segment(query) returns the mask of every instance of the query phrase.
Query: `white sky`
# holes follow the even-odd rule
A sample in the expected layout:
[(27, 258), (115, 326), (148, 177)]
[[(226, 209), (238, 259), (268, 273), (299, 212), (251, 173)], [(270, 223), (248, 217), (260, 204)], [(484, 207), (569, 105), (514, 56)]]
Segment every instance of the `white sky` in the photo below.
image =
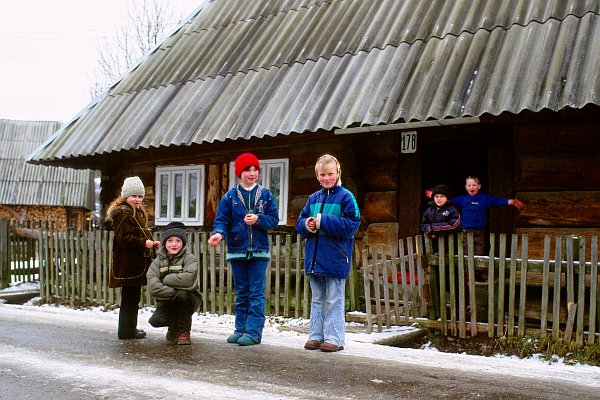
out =
[[(33, 120), (56, 120), (67, 122), (90, 102), (90, 91), (97, 62), (99, 42), (115, 36), (118, 27), (123, 25), (127, 19), (127, 5), (142, 2), (138, 0), (18, 0), (14, 1), (3, 1), (0, 10), (0, 119)], [(174, 11), (187, 18), (204, 0), (160, 0), (171, 3)]]
[[(558, 361), (552, 364), (540, 360), (536, 358), (522, 359), (515, 357), (488, 357), (443, 353), (428, 347), (421, 349), (405, 349), (374, 344), (376, 341), (409, 332), (415, 328), (407, 327), (393, 327), (391, 330), (372, 334), (347, 332), (345, 349), (338, 354), (345, 357), (357, 356), (439, 368), (458, 369), (475, 374), (492, 374), (557, 382), (561, 381), (589, 387), (600, 388), (600, 367), (593, 367), (586, 365), (566, 365), (557, 357)], [(99, 308), (83, 310), (73, 310), (65, 307), (0, 304), (0, 314), (14, 316), (14, 320), (29, 318), (52, 324), (72, 324), (78, 326), (92, 326), (99, 330), (115, 330), (118, 323), (118, 311), (104, 312)], [(306, 334), (293, 331), (277, 329), (282, 325), (290, 327), (308, 325), (308, 320), (276, 318), (267, 318), (263, 336), (262, 345), (272, 345), (280, 347), (301, 348), (306, 340)], [(192, 329), (192, 341), (196, 338), (208, 338), (222, 340), (233, 331), (234, 316), (228, 315), (223, 316), (194, 314)], [(48, 360), (38, 360), (34, 354), (16, 354), (9, 349), (0, 352), (0, 365), (16, 359), (35, 368), (44, 368)], [(164, 337), (165, 328), (154, 328), (147, 323), (153, 308), (143, 308), (138, 319), (138, 328), (143, 329), (150, 335)], [(57, 362), (51, 366), (51, 370), (60, 375), (77, 374), (77, 370), (86, 366)], [(103, 376), (107, 382), (119, 374), (112, 370), (87, 366), (87, 368), (96, 368), (90, 376), (98, 377)], [(140, 377), (140, 387), (153, 387), (150, 381), (157, 377)], [(188, 395), (186, 385), (171, 388), (179, 395)], [(4, 291), (20, 290), (30, 284), (9, 288)], [(40, 287), (35, 284), (29, 287)], [(249, 400), (255, 397), (245, 397)], [(170, 386), (167, 381), (164, 385)]]

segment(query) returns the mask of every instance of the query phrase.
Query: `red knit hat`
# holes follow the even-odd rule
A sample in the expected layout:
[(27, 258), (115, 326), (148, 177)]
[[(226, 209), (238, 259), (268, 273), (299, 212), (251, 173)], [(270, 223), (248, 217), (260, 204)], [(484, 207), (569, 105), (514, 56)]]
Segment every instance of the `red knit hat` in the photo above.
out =
[(235, 175), (239, 178), (241, 177), (241, 173), (246, 169), (254, 165), (260, 172), (260, 165), (259, 161), (256, 156), (250, 153), (244, 153), (236, 158), (235, 163)]

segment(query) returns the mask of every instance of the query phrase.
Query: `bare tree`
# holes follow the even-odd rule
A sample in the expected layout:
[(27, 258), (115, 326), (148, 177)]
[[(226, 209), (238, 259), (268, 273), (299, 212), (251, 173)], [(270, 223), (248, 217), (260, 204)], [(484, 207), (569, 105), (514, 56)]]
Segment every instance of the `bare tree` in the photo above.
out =
[(94, 74), (90, 90), (91, 97), (95, 98), (105, 91), (136, 63), (142, 58), (145, 53), (156, 46), (159, 41), (175, 27), (181, 18), (181, 13), (177, 14), (169, 2), (158, 0), (143, 0), (129, 3), (127, 11), (127, 23), (117, 29), (116, 36), (101, 43), (98, 52), (98, 69)]

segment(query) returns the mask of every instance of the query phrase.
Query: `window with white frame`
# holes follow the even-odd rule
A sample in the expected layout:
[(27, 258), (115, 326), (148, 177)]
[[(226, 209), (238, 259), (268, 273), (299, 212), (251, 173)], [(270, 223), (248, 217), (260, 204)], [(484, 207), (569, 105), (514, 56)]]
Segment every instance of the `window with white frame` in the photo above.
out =
[(191, 165), (184, 166), (157, 167), (156, 172), (155, 195), (155, 221), (156, 225), (165, 225), (173, 221), (179, 221), (191, 226), (203, 225), (204, 207), (204, 165)]
[[(279, 213), (279, 225), (286, 224), (287, 220), (288, 179), (289, 163), (289, 159), (269, 159), (267, 160), (259, 160), (260, 164), (260, 172), (258, 184), (269, 189), (274, 196), (278, 203)], [(241, 181), (235, 175), (234, 162), (230, 162), (229, 167), (230, 187), (232, 187)]]

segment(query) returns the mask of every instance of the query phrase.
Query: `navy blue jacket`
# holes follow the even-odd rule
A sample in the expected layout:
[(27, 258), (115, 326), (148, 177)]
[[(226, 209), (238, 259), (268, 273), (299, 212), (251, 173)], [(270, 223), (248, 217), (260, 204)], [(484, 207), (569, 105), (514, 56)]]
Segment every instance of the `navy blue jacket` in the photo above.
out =
[(234, 252), (267, 251), (270, 249), (267, 231), (277, 226), (279, 221), (279, 213), (276, 199), (268, 189), (258, 186), (255, 198), (251, 200), (250, 208), (253, 213), (258, 215), (258, 221), (253, 225), (249, 226), (244, 221), (244, 216), (249, 212), (247, 202), (241, 200), (238, 191), (238, 184), (225, 194), (220, 201), (211, 235), (219, 233), (227, 240), (227, 252)]
[[(354, 236), (360, 224), (360, 212), (354, 196), (351, 192), (339, 185), (329, 189), (321, 189), (310, 196), (297, 221), (297, 231), (306, 241), (304, 266), (306, 274), (326, 277), (346, 279), (348, 275), (354, 248)], [(306, 223), (309, 217), (316, 217), (319, 224), (316, 232), (312, 232), (307, 228)]]
[(475, 196), (467, 195), (452, 198), (452, 202), (461, 210), (462, 224), (464, 229), (479, 229), (484, 230), (487, 226), (487, 219), (488, 215), (487, 210), (490, 207), (499, 207), (508, 205), (509, 198), (498, 198), (482, 193), (477, 193)]
[(459, 212), (454, 206), (451, 201), (447, 201), (443, 206), (439, 207), (436, 205), (434, 201), (428, 202), (428, 207), (423, 214), (421, 222), (421, 227), (427, 237), (432, 237), (439, 233), (448, 233), (457, 231), (461, 229), (461, 218)]

